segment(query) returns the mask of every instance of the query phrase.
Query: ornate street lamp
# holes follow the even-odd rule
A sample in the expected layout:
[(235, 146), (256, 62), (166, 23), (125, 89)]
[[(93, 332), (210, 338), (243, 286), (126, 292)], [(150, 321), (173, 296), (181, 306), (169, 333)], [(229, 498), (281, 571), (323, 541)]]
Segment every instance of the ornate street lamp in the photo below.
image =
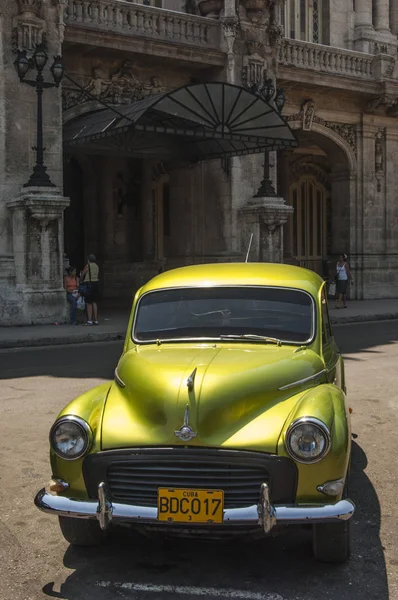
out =
[(277, 91), (274, 99), (277, 110), (281, 113), (284, 107), (286, 100), (286, 99), (283, 88), (279, 88)]
[[(36, 146), (32, 148), (36, 153), (36, 162), (31, 177), (24, 187), (56, 187), (51, 181), (44, 163), (43, 130), (43, 121), (42, 100), (43, 90), (47, 88), (59, 87), (64, 73), (64, 65), (60, 56), (56, 56), (50, 69), (55, 83), (49, 82), (45, 82), (42, 74), (48, 58), (45, 48), (43, 44), (37, 45), (31, 58), (28, 58), (25, 50), (19, 51), (18, 52), (14, 65), (18, 74), (20, 81), (36, 89), (37, 97), (37, 131)], [(26, 74), (33, 66), (37, 72), (35, 80), (25, 80)]]

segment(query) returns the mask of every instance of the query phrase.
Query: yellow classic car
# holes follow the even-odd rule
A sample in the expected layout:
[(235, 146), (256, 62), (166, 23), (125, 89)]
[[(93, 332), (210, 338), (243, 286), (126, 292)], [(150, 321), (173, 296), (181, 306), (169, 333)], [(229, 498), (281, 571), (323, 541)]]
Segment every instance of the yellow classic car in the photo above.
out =
[(222, 539), (228, 536), (265, 536), (291, 524), (312, 526), (314, 555), (319, 560), (337, 562), (348, 559), (350, 547), (350, 520), (356, 507), (347, 497), (346, 483), (351, 451), (350, 411), (347, 406), (343, 362), (331, 329), (324, 281), (315, 273), (295, 266), (260, 263), (232, 263), (190, 266), (164, 272), (145, 284), (135, 296), (122, 354), (112, 383), (104, 383), (72, 401), (58, 416), (50, 432), (52, 479), (36, 496), (35, 503), (40, 510), (57, 515), (63, 535), (70, 544), (87, 545), (102, 542), (111, 524), (125, 524), (160, 535), (187, 535)]

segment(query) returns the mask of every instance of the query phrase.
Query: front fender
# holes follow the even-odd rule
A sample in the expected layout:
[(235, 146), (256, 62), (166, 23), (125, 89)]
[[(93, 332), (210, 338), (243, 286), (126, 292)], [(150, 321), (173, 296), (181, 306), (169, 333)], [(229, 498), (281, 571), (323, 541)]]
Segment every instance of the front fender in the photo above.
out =
[[(72, 415), (77, 416), (84, 420), (89, 424), (93, 434), (93, 442), (90, 449), (90, 453), (100, 452), (101, 448), (101, 428), (103, 412), (106, 399), (112, 382), (107, 382), (92, 389), (70, 402), (60, 413), (57, 418), (67, 415)], [(50, 457), (53, 477), (62, 479), (70, 485), (67, 495), (73, 494), (74, 497), (81, 498), (87, 496), (86, 490), (82, 473), (82, 466), (84, 457), (76, 460), (64, 460), (57, 456), (54, 451), (50, 448)]]
[(329, 481), (346, 477), (349, 462), (351, 447), (351, 430), (349, 412), (346, 403), (346, 398), (343, 390), (332, 384), (322, 384), (303, 393), (302, 397), (296, 404), (285, 423), (278, 441), (278, 455), (289, 456), (285, 444), (286, 434), (290, 424), (302, 417), (314, 417), (322, 421), (328, 428), (331, 434), (331, 448), (327, 455), (319, 462), (314, 464), (307, 464), (297, 463), (299, 474), (299, 479), (297, 495), (297, 503), (325, 501), (325, 495), (317, 491), (317, 486)]

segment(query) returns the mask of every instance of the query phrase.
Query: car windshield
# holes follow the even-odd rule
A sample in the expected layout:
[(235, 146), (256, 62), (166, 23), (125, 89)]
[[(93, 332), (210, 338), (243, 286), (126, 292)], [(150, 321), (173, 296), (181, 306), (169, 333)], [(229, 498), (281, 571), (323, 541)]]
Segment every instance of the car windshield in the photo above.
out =
[(215, 339), (246, 339), (250, 341), (261, 341), (260, 337), (276, 338), (262, 341), (279, 341), (287, 343), (307, 343), (312, 339), (314, 330), (314, 318), (313, 301), (310, 295), (303, 291), (284, 288), (258, 287), (248, 287), (214, 287), (178, 288), (155, 291), (145, 294), (139, 301), (133, 327), (133, 339), (138, 342), (165, 341), (208, 338)]

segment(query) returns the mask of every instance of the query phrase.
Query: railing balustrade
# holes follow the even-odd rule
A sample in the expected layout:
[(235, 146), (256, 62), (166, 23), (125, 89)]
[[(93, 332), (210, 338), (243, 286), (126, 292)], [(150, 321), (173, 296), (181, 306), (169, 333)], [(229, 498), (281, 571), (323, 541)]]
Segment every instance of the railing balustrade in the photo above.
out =
[(174, 42), (214, 49), (219, 49), (220, 23), (216, 20), (175, 11), (166, 10), (154, 7), (122, 0), (69, 0), (65, 9), (65, 22), (67, 26), (82, 26), (148, 38)]
[(368, 78), (372, 78), (372, 69), (373, 55), (306, 42), (289, 39), (284, 39), (281, 44), (279, 51), (278, 61), (280, 65), (287, 66), (294, 66), (300, 68), (312, 70), (320, 72), (348, 76)]

